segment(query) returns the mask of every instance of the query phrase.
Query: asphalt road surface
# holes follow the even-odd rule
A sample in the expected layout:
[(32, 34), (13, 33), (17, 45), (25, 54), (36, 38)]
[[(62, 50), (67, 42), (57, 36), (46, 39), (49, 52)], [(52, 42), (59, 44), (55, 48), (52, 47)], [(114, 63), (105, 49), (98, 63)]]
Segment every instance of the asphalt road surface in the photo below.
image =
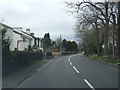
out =
[(91, 60), (87, 60), (83, 58), (81, 54), (74, 54), (76, 55), (66, 56), (62, 56), (56, 57), (53, 59), (46, 65), (42, 68), (38, 69), (38, 71), (30, 77), (27, 79), (16, 88), (90, 88), (93, 90), (94, 90), (97, 88), (118, 88), (118, 70), (112, 67), (95, 62)]

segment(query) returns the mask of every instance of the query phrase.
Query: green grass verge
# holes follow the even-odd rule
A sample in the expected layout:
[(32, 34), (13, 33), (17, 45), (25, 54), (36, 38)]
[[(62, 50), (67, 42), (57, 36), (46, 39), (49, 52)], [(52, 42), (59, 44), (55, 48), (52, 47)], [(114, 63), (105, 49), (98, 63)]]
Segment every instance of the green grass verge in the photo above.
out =
[(39, 60), (35, 60), (32, 65), (28, 66), (29, 67), (36, 68), (40, 67), (49, 61)]
[(39, 60), (35, 60), (34, 64), (42, 64), (47, 62), (49, 61)]
[(14, 70), (15, 71), (10, 72), (6, 72), (3, 76), (8, 76), (12, 74), (22, 72), (20, 73), (25, 72), (23, 73), (28, 72), (29, 73), (41, 67), (49, 61), (40, 60), (36, 60), (30, 65), (24, 66)]
[(105, 56), (101, 57), (103, 56), (91, 55), (89, 56), (84, 56), (88, 59), (91, 59), (99, 61), (104, 62), (111, 64), (115, 64), (120, 63), (120, 59), (117, 59), (115, 60), (111, 58), (109, 58)]
[(21, 68), (20, 67), (18, 71), (28, 70), (32, 70), (31, 71), (35, 69), (39, 68), (43, 65), (47, 63), (48, 61), (39, 60), (35, 60), (31, 65), (25, 66)]

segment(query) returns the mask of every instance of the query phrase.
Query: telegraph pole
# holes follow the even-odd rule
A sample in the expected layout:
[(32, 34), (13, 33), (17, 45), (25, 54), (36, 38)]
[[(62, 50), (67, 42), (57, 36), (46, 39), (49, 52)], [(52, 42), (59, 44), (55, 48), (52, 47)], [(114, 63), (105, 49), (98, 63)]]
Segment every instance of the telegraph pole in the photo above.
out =
[(62, 55), (62, 36), (60, 34), (60, 51)]

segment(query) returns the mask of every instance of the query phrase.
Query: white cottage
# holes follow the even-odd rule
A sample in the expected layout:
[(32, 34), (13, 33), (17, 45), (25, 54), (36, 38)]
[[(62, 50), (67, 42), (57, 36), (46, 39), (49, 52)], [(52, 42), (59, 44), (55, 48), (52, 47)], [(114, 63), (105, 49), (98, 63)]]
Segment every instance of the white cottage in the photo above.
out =
[(31, 33), (30, 29), (26, 29), (26, 33), (25, 31), (22, 31), (22, 27), (17, 27), (13, 28), (7, 25), (0, 23), (1, 29), (4, 28), (8, 31), (6, 33), (7, 39), (8, 37), (11, 43), (10, 44), (10, 50), (12, 51), (17, 50), (21, 51), (26, 50), (28, 49), (28, 45), (29, 46), (34, 49), (36, 50), (40, 50), (41, 46), (41, 42), (40, 38), (36, 38), (34, 35), (34, 33)]

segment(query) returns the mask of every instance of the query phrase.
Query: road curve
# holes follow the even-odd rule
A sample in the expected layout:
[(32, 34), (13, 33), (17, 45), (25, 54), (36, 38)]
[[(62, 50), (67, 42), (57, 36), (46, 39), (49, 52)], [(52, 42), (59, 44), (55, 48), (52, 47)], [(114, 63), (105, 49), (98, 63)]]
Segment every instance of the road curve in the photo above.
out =
[(93, 90), (95, 90), (95, 88), (117, 88), (118, 86), (118, 74), (117, 70), (111, 67), (110, 67), (103, 65), (100, 64), (96, 62), (84, 59), (81, 54), (74, 54), (76, 55), (68, 56), (62, 56), (56, 57), (49, 62), (45, 67), (41, 69), (42, 68), (38, 69), (38, 71), (37, 72), (27, 79), (16, 88), (90, 88)]

